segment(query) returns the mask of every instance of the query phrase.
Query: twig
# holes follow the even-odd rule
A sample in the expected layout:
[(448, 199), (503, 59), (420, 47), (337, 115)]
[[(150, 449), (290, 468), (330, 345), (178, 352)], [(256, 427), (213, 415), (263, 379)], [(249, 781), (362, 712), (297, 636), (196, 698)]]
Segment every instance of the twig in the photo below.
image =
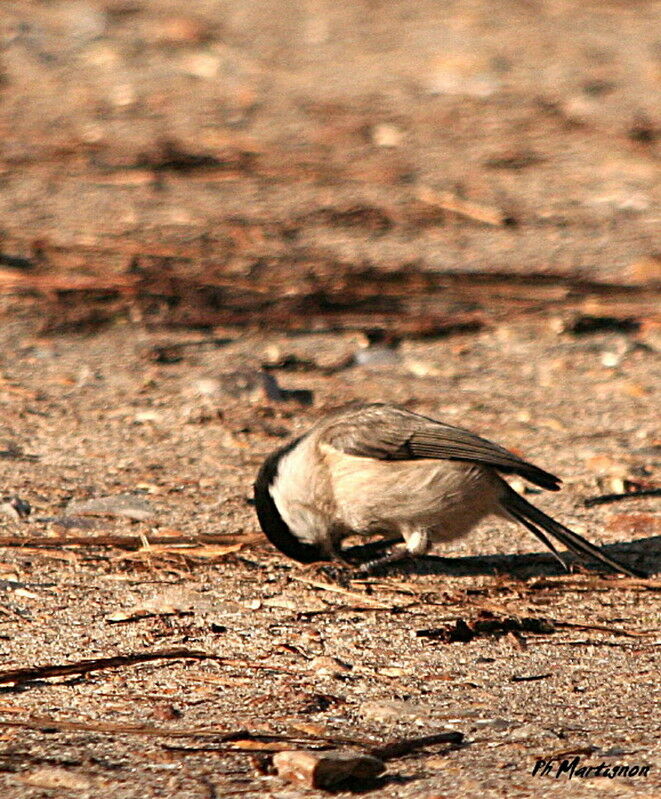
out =
[(0, 671), (0, 684), (25, 682), (39, 679), (76, 674), (85, 674), (106, 669), (123, 667), (151, 661), (176, 659), (213, 660), (220, 662), (227, 666), (239, 667), (245, 669), (267, 670), (298, 674), (301, 670), (277, 665), (228, 658), (200, 650), (180, 648), (116, 656), (105, 658), (87, 659), (67, 664), (48, 664), (41, 666), (25, 667)]
[(661, 496), (661, 488), (651, 488), (649, 489), (643, 489), (635, 491), (622, 493), (614, 493), (595, 496), (584, 500), (585, 507), (592, 507), (598, 505), (630, 499), (634, 499), (642, 497), (648, 497)]
[[(55, 548), (59, 549), (64, 546), (114, 547), (122, 549), (142, 549), (144, 545), (144, 536), (104, 535), (97, 536), (89, 535), (87, 536), (20, 536), (6, 536), (0, 537), (0, 547)], [(259, 534), (250, 534), (242, 536), (226, 535), (201, 534), (193, 536), (153, 536), (147, 538), (149, 545), (195, 546), (211, 544), (251, 543), (260, 539)]]
[[(346, 736), (302, 736), (256, 732), (244, 728), (232, 731), (220, 730), (210, 727), (170, 729), (151, 725), (96, 721), (59, 720), (49, 717), (33, 716), (27, 719), (0, 719), (0, 728), (26, 729), (44, 732), (91, 732), (181, 739), (188, 738), (211, 738), (230, 745), (227, 749), (240, 751), (253, 748), (276, 751), (296, 745), (312, 746), (319, 748), (345, 746), (355, 747), (383, 760), (398, 758), (429, 746), (443, 744), (460, 745), (464, 738), (463, 732), (449, 731), (427, 736), (398, 740), (375, 746), (368, 741)], [(208, 751), (205, 746), (198, 751)], [(172, 750), (180, 747), (167, 747)]]
[(309, 742), (309, 738), (270, 734), (263, 734), (244, 729), (228, 732), (207, 727), (199, 728), (179, 728), (171, 729), (149, 725), (96, 721), (91, 722), (83, 721), (60, 720), (47, 717), (34, 716), (24, 720), (0, 720), (0, 727), (28, 729), (47, 732), (67, 732), (72, 731), (95, 732), (112, 734), (116, 733), (154, 737), (189, 738), (212, 738), (225, 742), (256, 740), (275, 742), (279, 741), (297, 744)]
[(419, 186), (417, 193), (418, 199), (427, 204), (437, 206), (444, 210), (493, 226), (503, 226), (508, 220), (506, 215), (498, 208), (465, 200), (450, 192), (437, 192), (426, 186)]
[(607, 632), (614, 635), (636, 638), (645, 636), (656, 633), (658, 631), (629, 631), (607, 625), (575, 623), (553, 620), (554, 627), (563, 628), (569, 628), (585, 630), (589, 630)]
[(456, 731), (450, 731), (441, 733), (413, 738), (407, 738), (387, 743), (381, 746), (375, 747), (368, 749), (369, 754), (382, 760), (398, 758), (428, 746), (436, 745), (445, 743), (455, 745), (462, 744), (464, 737), (463, 733)]
[(182, 351), (189, 349), (210, 345), (219, 348), (228, 344), (232, 343), (233, 339), (216, 337), (209, 337), (197, 340), (166, 342), (150, 346), (146, 351), (146, 356), (151, 360), (161, 363), (171, 363), (183, 359)]
[(532, 580), (528, 584), (529, 590), (561, 590), (566, 592), (585, 593), (607, 593), (618, 590), (629, 590), (637, 588), (653, 591), (661, 591), (661, 578), (631, 578), (619, 575), (601, 576), (596, 579), (592, 575), (582, 574), (581, 575), (561, 576), (546, 576)]
[(208, 659), (223, 660), (219, 656), (199, 650), (185, 649), (171, 649), (152, 652), (135, 653), (104, 658), (87, 659), (68, 664), (49, 664), (41, 666), (25, 667), (0, 671), (0, 684), (17, 683), (58, 676), (63, 676), (75, 674), (85, 674), (110, 668), (117, 668), (152, 661), (164, 659)]
[(358, 592), (354, 592), (332, 583), (328, 583), (313, 580), (292, 574), (290, 578), (294, 580), (319, 589), (341, 594), (350, 598), (370, 605), (376, 608), (386, 610), (393, 610), (401, 606), (385, 603)]

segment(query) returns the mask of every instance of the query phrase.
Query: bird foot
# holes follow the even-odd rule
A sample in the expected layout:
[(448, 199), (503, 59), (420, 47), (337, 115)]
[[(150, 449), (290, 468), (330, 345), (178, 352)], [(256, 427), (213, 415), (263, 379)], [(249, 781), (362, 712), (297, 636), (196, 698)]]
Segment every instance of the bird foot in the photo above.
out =
[(345, 588), (349, 586), (352, 578), (359, 576), (356, 569), (349, 564), (345, 564), (341, 562), (327, 562), (323, 563), (316, 563), (307, 568), (306, 571), (316, 577), (321, 578)]

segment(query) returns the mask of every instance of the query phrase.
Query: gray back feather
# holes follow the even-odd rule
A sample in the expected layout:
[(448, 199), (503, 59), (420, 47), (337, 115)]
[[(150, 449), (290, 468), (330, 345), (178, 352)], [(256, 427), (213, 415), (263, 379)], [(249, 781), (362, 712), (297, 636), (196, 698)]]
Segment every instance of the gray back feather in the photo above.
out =
[(471, 462), (490, 466), (500, 472), (518, 474), (533, 483), (549, 490), (559, 490), (560, 479), (499, 446), (473, 433), (406, 410), (383, 404), (372, 404), (342, 412), (326, 421), (320, 436), (320, 440), (347, 454), (384, 460), (438, 459)]

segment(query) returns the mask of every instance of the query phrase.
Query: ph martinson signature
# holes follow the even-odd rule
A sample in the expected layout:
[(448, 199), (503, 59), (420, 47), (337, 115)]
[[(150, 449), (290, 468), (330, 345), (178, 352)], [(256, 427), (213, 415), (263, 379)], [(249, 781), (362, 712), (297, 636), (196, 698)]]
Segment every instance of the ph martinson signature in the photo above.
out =
[(580, 778), (607, 777), (612, 779), (618, 777), (647, 777), (650, 771), (651, 766), (612, 764), (602, 762), (597, 765), (582, 765), (580, 757), (576, 756), (574, 758), (561, 760), (557, 759), (537, 759), (532, 771), (532, 776), (545, 776), (556, 778), (566, 777), (567, 779)]

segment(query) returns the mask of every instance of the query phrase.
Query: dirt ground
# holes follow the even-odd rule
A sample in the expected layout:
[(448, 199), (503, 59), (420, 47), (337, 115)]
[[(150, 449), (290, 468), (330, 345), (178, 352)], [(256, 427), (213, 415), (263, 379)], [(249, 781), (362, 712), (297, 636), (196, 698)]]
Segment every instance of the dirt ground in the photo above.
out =
[[(322, 796), (328, 792), (294, 785), (273, 773), (271, 755), (286, 749), (377, 751), (387, 768), (378, 781), (341, 787), (333, 794), (407, 797), (658, 796), (661, 789), (659, 610), (661, 539), (658, 512), (659, 259), (658, 162), (659, 13), (653, 2), (394, 2), (326, 3), (106, 0), (95, 2), (9, 2), (0, 7), (0, 373), (2, 489), (0, 547), (0, 794), (15, 799), (62, 795), (136, 797)], [(651, 573), (644, 581), (579, 566), (568, 575), (526, 530), (493, 520), (411, 568), (341, 586), (318, 568), (299, 567), (276, 552), (260, 534), (252, 505), (252, 482), (264, 456), (333, 408), (365, 399), (392, 402), (477, 431), (563, 477), (564, 491), (551, 496), (528, 489), (529, 499), (624, 561)], [(575, 756), (582, 766), (650, 766), (648, 775), (554, 778), (558, 763)], [(587, 499), (636, 491), (649, 495), (585, 505)], [(554, 759), (552, 774), (531, 774), (538, 759)], [(461, 743), (433, 742), (446, 730), (463, 734)], [(17, 518), (16, 496), (33, 508), (28, 518)]]

